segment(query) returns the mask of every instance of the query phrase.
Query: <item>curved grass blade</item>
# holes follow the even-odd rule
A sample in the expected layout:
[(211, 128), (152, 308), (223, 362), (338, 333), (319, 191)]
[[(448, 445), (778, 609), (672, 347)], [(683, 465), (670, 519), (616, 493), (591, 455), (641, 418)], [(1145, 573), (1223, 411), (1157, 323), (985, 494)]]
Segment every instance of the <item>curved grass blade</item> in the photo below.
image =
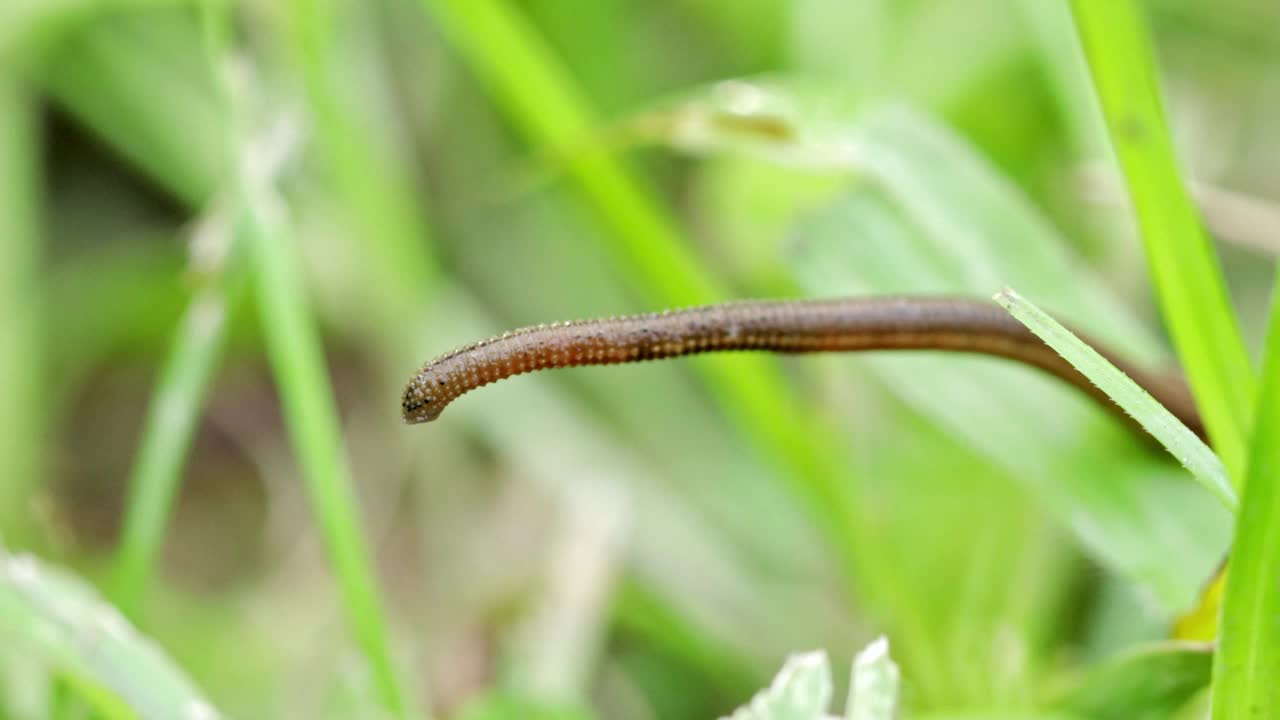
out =
[(1011, 289), (1006, 288), (995, 295), (995, 300), (1087, 377), (1158, 440), (1216, 498), (1232, 513), (1238, 511), (1239, 501), (1222, 462), (1214, 452), (1145, 391), (1104, 358), (1043, 311)]

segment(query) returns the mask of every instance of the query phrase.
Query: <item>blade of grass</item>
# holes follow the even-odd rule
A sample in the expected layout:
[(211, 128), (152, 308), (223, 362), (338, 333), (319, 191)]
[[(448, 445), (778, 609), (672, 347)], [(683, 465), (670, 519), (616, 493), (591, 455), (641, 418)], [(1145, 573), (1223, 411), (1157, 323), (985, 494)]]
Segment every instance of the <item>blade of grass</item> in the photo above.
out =
[[(729, 362), (711, 357), (695, 364), (725, 407), (726, 413), (767, 457), (779, 463), (799, 496), (804, 497), (840, 555), (849, 586), (857, 586), (865, 571), (859, 530), (850, 511), (854, 504), (851, 463), (837, 446), (829, 430), (810, 419), (789, 394), (775, 364), (766, 359), (742, 357)], [(425, 0), (459, 50), (534, 144), (554, 149), (573, 147), (600, 125), (591, 108), (532, 27), (500, 0)], [(681, 306), (712, 302), (725, 295), (688, 249), (673, 224), (617, 161), (603, 154), (591, 153), (568, 156), (565, 166), (612, 231), (610, 248), (621, 276), (632, 281), (642, 297), (660, 305)]]
[[(224, 219), (215, 213), (206, 219), (206, 235), (193, 238), (193, 249), (221, 254), (216, 268), (187, 306), (172, 344), (146, 419), (140, 447), (129, 477), (129, 495), (120, 543), (117, 548), (110, 586), (114, 599), (125, 614), (135, 618), (163, 539), (184, 463), (210, 385), (226, 342), (228, 316), (238, 301), (247, 278), (243, 244), (235, 240), (235, 228), (217, 228)], [(216, 77), (219, 60), (227, 55), (230, 38), (229, 23), (225, 9), (208, 0), (201, 5), (204, 54)], [(240, 133), (233, 120), (218, 136), (218, 157), (230, 159), (234, 138)], [(234, 118), (226, 75), (215, 87), (225, 117)]]
[(391, 657), (382, 604), (361, 526), (332, 389), (326, 370), (320, 340), (307, 301), (294, 246), (296, 239), (288, 232), (278, 208), (269, 207), (265, 188), (246, 187), (246, 206), (250, 208), (249, 245), (254, 281), (269, 360), (277, 386), (294, 454), (299, 464), (327, 552), (339, 584), (347, 620), (370, 665), (382, 700), (397, 717), (415, 717), (414, 703), (401, 686)]
[(204, 402), (224, 349), (228, 332), (228, 316), (237, 305), (247, 278), (241, 242), (234, 241), (227, 267), (218, 269), (188, 304), (168, 354), (149, 409), (138, 454), (129, 477), (129, 496), (120, 543), (116, 551), (111, 586), (113, 599), (127, 616), (136, 617), (167, 527), (172, 502)]
[(1006, 288), (995, 295), (995, 300), (1107, 394), (1110, 398), (1136, 420), (1191, 472), (1195, 478), (1229, 510), (1236, 513), (1239, 501), (1222, 462), (1209, 447), (1143, 389), (1093, 349), (1048, 315), (1013, 290)]
[(0, 71), (0, 239), (0, 324), (6, 336), (0, 347), (0, 429), (0, 500), (0, 538), (11, 544), (30, 542), (33, 531), (29, 501), (41, 478), (40, 461), (44, 427), (40, 376), (42, 344), (38, 314), (38, 284), (40, 177), (38, 151), (40, 143), (35, 99), (21, 78), (7, 69)]
[(1163, 314), (1214, 445), (1237, 484), (1243, 481), (1254, 393), (1254, 373), (1244, 348), (1217, 258), (1180, 178), (1166, 122), (1148, 30), (1135, 0), (1072, 0), (1071, 5), (1109, 133), (1123, 170), (1146, 249), (1149, 268)]
[[(1219, 647), (1215, 658), (1212, 689), (1214, 718), (1221, 720), (1275, 716), (1280, 710), (1280, 635), (1280, 585), (1275, 580), (1280, 561), (1280, 295), (1273, 292), (1256, 421), (1241, 509), (1224, 594)], [(1280, 276), (1275, 287), (1280, 288)]]

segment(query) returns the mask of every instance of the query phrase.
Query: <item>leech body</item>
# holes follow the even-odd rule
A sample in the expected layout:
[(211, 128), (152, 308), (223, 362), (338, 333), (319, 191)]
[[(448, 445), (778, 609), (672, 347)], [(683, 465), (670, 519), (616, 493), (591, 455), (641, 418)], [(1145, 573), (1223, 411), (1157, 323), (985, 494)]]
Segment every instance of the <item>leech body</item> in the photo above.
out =
[[(782, 353), (837, 352), (868, 350), (937, 350), (998, 356), (1035, 366), (1075, 386), (1135, 426), (1128, 417), (1079, 372), (995, 303), (948, 297), (871, 297), (865, 298), (735, 302), (656, 313), (553, 324), (520, 329), (452, 351), (426, 364), (407, 384), (402, 405), (404, 422), (412, 424), (434, 420), (449, 403), (471, 390), (511, 376), (543, 369), (635, 362), (711, 352), (752, 350)], [(1205, 432), (1184, 382), (1145, 371), (1084, 338), (1202, 438)]]

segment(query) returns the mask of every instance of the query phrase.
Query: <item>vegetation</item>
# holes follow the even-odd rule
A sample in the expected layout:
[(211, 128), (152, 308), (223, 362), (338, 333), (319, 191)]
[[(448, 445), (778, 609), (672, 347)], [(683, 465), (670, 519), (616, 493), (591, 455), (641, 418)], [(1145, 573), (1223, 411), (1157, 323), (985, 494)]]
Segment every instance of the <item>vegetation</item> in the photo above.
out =
[[(1280, 461), (1280, 315), (1268, 306), (1280, 219), (1275, 182), (1274, 2), (1165, 0), (677, 0), (669, 3), (482, 0), (290, 0), (6, 0), (0, 7), (0, 490), (0, 717), (706, 718), (1013, 719), (1280, 717), (1277, 483)], [(933, 292), (999, 299), (1150, 428), (1174, 459), (1063, 384), (998, 359), (902, 353), (789, 358), (747, 354), (533, 375), (481, 390), (428, 427), (400, 424), (400, 386), (431, 355), (514, 326), (741, 298)], [(1150, 367), (1182, 367), (1209, 431), (1212, 451), (1049, 317), (1053, 316)]]

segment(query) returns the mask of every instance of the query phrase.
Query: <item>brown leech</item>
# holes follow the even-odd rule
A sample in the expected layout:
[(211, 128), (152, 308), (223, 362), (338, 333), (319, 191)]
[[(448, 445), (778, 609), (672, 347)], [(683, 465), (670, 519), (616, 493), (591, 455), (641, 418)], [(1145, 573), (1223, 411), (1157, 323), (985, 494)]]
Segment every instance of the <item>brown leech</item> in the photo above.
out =
[[(402, 399), (403, 421), (413, 424), (435, 420), (449, 403), (473, 389), (515, 375), (543, 369), (636, 362), (709, 352), (751, 350), (784, 353), (833, 352), (894, 349), (951, 351), (999, 356), (1035, 366), (1073, 385), (1137, 428), (1136, 424), (1100, 390), (1036, 336), (994, 303), (953, 297), (876, 297), (778, 301), (742, 301), (648, 314), (550, 324), (520, 329), (454, 350), (426, 364), (409, 382)], [(1153, 396), (1191, 430), (1204, 439), (1204, 429), (1187, 388), (1181, 380), (1145, 371), (1085, 337), (1086, 341)]]

